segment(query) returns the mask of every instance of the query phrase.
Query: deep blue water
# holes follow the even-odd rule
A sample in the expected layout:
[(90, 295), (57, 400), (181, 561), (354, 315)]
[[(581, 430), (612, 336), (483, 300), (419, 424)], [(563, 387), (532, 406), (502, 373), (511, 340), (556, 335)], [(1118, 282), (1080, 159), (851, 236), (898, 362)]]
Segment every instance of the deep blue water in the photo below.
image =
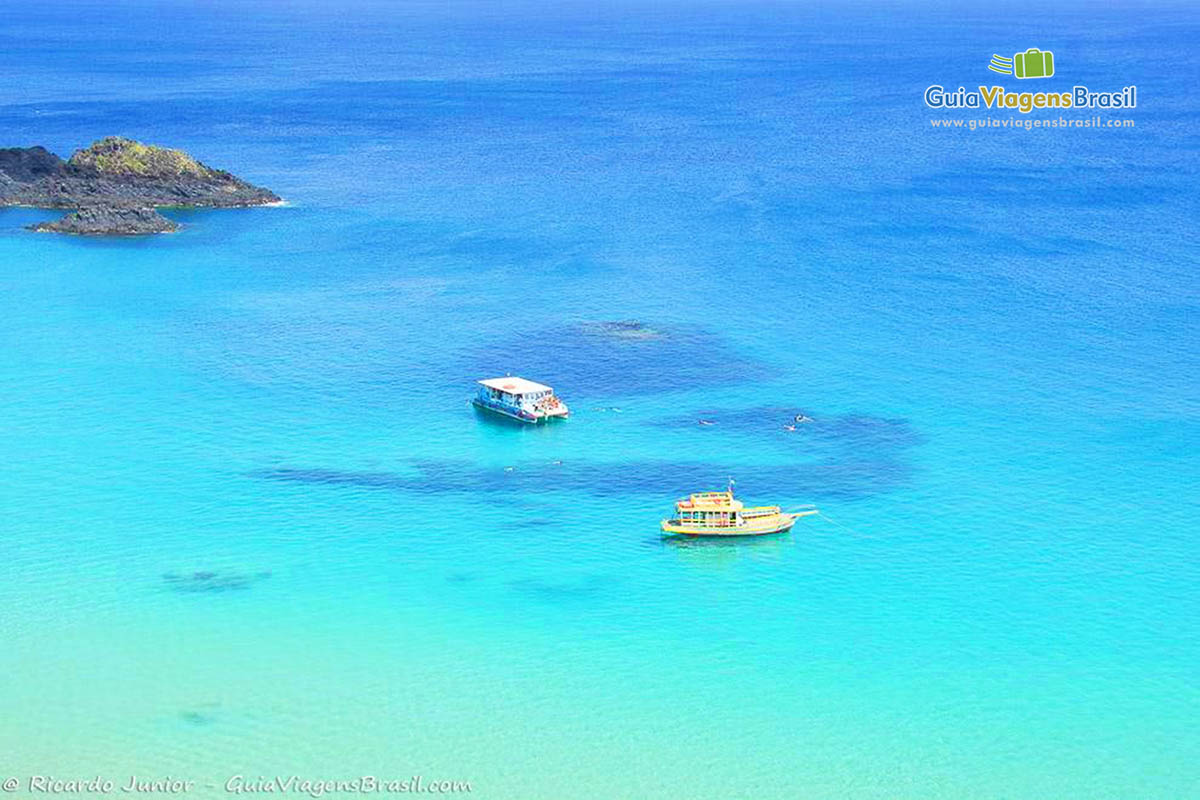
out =
[[(1096, 7), (624, 3), (616, 5), (358, 3), (353, 5), (218, 2), (57, 4), (0, 22), (0, 145), (44, 145), (63, 155), (109, 133), (177, 147), (281, 193), (287, 208), (175, 213), (182, 233), (129, 241), (36, 236), (22, 227), (54, 212), (0, 210), (0, 751), (6, 775), (182, 775), (213, 797), (230, 775), (467, 779), (486, 798), (1179, 798), (1200, 796), (1200, 565), (1195, 554), (1200, 491), (1197, 75), (1200, 16), (1187, 4)], [(924, 107), (925, 86), (993, 84), (988, 57), (1034, 46), (1054, 51), (1062, 87), (1140, 88), (1132, 130), (940, 130)], [(732, 477), (748, 501), (821, 507), (789, 536), (741, 542), (662, 541), (656, 527), (676, 497)], [(479, 417), (466, 404), (475, 378), (511, 372), (553, 384), (575, 412), (567, 423), (530, 430)], [(622, 338), (604, 323), (638, 319), (653, 335)], [(786, 431), (799, 411), (816, 421)]]

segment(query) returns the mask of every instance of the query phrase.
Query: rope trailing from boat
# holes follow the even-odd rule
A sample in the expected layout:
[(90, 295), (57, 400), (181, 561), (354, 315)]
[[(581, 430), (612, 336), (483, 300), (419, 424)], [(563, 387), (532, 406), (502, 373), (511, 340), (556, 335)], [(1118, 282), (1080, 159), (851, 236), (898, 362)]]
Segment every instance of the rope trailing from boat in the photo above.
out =
[(855, 538), (866, 539), (878, 539), (879, 537), (873, 535), (860, 533), (851, 527), (841, 523), (828, 516), (824, 511), (819, 511), (817, 515), (829, 523), (845, 531)]

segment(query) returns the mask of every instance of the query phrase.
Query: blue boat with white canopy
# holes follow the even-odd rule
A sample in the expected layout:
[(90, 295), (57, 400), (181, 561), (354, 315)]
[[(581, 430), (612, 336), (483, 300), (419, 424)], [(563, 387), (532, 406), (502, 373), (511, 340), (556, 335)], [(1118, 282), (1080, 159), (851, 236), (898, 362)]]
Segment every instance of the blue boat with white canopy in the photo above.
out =
[(554, 393), (551, 387), (518, 377), (507, 377), (478, 380), (479, 389), (472, 402), (476, 407), (525, 422), (534, 424), (556, 418), (566, 418), (569, 412), (567, 407)]

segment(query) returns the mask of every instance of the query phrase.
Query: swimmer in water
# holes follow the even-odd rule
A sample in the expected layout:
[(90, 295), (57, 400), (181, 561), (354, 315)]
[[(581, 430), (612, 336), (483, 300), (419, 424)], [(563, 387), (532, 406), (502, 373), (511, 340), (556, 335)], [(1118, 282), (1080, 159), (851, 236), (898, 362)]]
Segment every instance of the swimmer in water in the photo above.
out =
[(794, 420), (797, 423), (809, 423), (815, 421), (811, 418), (802, 413), (795, 415)]

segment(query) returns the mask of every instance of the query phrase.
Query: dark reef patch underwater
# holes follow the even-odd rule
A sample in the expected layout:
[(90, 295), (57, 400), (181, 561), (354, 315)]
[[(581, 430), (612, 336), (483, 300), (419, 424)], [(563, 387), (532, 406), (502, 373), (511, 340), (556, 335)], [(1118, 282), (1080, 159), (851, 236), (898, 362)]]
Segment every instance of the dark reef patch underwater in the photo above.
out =
[(517, 592), (537, 600), (553, 603), (567, 602), (594, 598), (611, 587), (614, 577), (606, 575), (589, 574), (584, 576), (554, 580), (532, 577), (521, 578), (508, 582), (509, 588)]
[(720, 488), (727, 476), (736, 475), (740, 484), (753, 487), (756, 495), (788, 497), (859, 499), (899, 489), (909, 484), (914, 469), (908, 460), (887, 455), (849, 460), (767, 465), (752, 465), (698, 461), (638, 461), (627, 463), (521, 463), (512, 467), (482, 467), (466, 461), (424, 460), (412, 462), (419, 474), (415, 476), (384, 472), (363, 472), (316, 468), (273, 468), (254, 471), (250, 476), (267, 480), (428, 494), (485, 492), (506, 493), (573, 492), (597, 496), (659, 495), (670, 498), (701, 487)]
[[(488, 492), (520, 495), (547, 492), (575, 492), (595, 496), (655, 495), (670, 497), (703, 487), (720, 488), (729, 475), (761, 496), (856, 500), (902, 489), (910, 484), (915, 469), (910, 452), (924, 440), (908, 420), (859, 414), (826, 415), (789, 406), (767, 406), (754, 408), (698, 411), (691, 414), (646, 420), (647, 427), (679, 429), (678, 459), (646, 459), (617, 463), (555, 459), (520, 461), (504, 466), (481, 466), (468, 461), (447, 459), (412, 459), (410, 472), (364, 471), (280, 466), (252, 471), (250, 476), (266, 480), (426, 494)], [(744, 451), (746, 444), (784, 459), (783, 463), (746, 464), (694, 456), (703, 451), (699, 444), (726, 435), (736, 451)], [(797, 424), (797, 415), (809, 421)]]
[(248, 589), (255, 584), (270, 577), (271, 573), (267, 571), (252, 573), (233, 572), (225, 573), (204, 570), (187, 573), (170, 572), (163, 574), (162, 579), (169, 589), (182, 593), (215, 593), (227, 591)]
[(215, 721), (215, 717), (210, 713), (202, 711), (192, 710), (184, 710), (179, 712), (179, 719), (183, 722), (189, 725), (198, 727), (212, 725)]
[(634, 320), (584, 322), (546, 328), (502, 340), (467, 355), (463, 374), (491, 375), (508, 371), (553, 385), (565, 395), (620, 396), (654, 394), (765, 379), (769, 370), (766, 365), (742, 356), (716, 335), (694, 326), (650, 325)]

